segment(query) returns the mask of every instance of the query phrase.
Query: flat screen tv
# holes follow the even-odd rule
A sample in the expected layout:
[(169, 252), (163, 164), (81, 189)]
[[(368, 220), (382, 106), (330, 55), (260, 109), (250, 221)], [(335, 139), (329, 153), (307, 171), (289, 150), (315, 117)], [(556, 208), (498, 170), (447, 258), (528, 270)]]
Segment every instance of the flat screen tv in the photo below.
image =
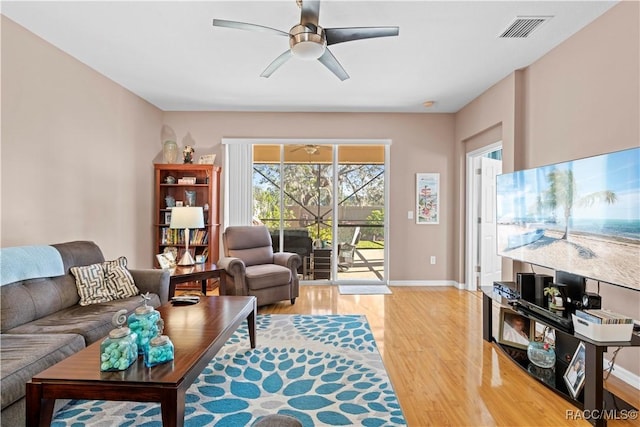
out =
[(540, 266), (571, 273), (595, 280), (640, 290), (640, 147), (592, 157), (499, 175), (496, 183), (497, 199), (497, 249), (499, 255)]

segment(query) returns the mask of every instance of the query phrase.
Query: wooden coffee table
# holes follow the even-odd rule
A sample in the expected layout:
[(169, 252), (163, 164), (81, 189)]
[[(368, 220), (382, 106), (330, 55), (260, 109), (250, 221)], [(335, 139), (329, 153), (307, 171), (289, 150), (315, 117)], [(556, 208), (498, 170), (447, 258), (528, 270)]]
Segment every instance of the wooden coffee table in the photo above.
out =
[(174, 361), (151, 368), (146, 367), (141, 357), (125, 371), (100, 372), (100, 341), (93, 344), (33, 377), (26, 385), (26, 426), (50, 426), (55, 399), (74, 399), (157, 402), (161, 405), (163, 426), (184, 426), (185, 392), (242, 322), (247, 318), (251, 348), (255, 348), (256, 342), (255, 330), (256, 324), (256, 298), (252, 296), (213, 296), (200, 298), (199, 304), (182, 306), (162, 305), (158, 310), (165, 322), (164, 334), (169, 336), (175, 347)]

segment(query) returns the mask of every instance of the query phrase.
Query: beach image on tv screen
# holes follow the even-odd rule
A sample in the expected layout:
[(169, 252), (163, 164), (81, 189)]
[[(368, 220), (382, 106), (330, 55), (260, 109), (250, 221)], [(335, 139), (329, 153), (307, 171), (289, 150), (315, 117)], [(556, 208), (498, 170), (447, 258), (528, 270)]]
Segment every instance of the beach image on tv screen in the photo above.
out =
[(593, 279), (640, 290), (640, 147), (622, 151), (531, 169), (504, 174), (497, 177), (497, 249), (499, 255), (533, 264), (580, 275)]

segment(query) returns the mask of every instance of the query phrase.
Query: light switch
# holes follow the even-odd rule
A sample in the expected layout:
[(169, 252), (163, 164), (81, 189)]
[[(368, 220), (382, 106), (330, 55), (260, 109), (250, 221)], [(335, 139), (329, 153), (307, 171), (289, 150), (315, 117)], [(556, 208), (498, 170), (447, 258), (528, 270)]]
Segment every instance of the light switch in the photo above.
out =
[(413, 213), (413, 211), (411, 210), (409, 210), (407, 216), (408, 219), (412, 219), (414, 218)]

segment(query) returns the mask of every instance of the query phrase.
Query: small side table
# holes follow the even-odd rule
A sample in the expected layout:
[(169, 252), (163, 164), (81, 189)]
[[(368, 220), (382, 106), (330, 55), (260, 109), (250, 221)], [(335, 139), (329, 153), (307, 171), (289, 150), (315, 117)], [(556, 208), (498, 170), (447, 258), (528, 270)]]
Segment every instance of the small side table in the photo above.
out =
[(202, 293), (206, 296), (207, 281), (208, 279), (219, 278), (219, 289), (225, 289), (225, 280), (224, 269), (218, 268), (214, 263), (203, 263), (190, 266), (177, 266), (169, 270), (170, 272), (169, 299), (176, 295), (175, 294), (176, 284), (195, 281), (201, 281)]
[(314, 249), (312, 253), (312, 264), (313, 278), (314, 280), (323, 279), (331, 279), (331, 266), (332, 248), (322, 248), (320, 249)]

